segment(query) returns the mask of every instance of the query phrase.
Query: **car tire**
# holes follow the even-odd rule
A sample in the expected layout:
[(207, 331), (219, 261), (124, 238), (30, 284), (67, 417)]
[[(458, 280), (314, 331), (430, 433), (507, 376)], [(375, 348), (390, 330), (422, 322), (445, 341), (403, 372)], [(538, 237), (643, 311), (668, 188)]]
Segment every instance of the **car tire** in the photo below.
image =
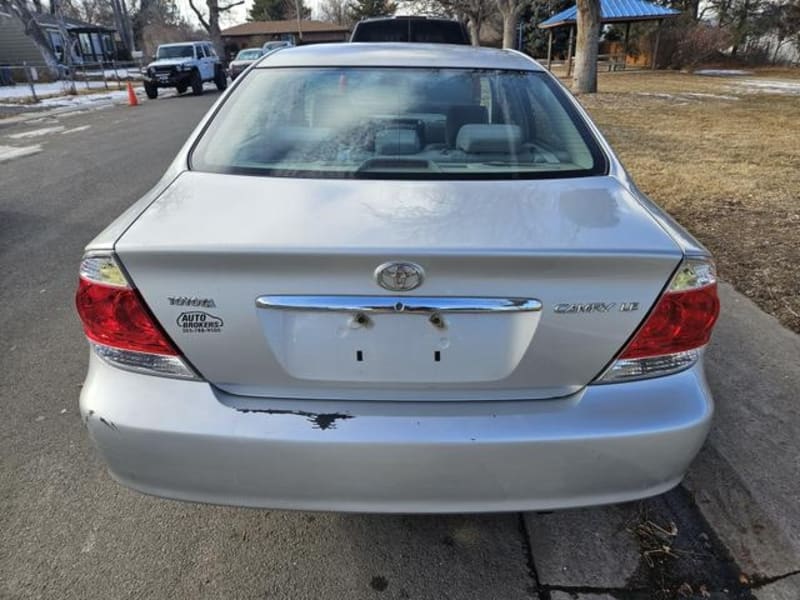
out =
[(193, 95), (197, 96), (202, 95), (203, 91), (203, 82), (199, 72), (195, 71), (192, 76), (191, 82), (191, 86)]
[(144, 87), (146, 94), (149, 99), (156, 99), (158, 96), (158, 89), (155, 85), (145, 82)]
[(225, 71), (219, 66), (215, 71), (215, 76), (214, 81), (218, 90), (221, 91), (225, 90), (227, 86), (227, 77)]
[(176, 90), (178, 94), (182, 94), (186, 92), (188, 85), (185, 83), (181, 83), (176, 86)]

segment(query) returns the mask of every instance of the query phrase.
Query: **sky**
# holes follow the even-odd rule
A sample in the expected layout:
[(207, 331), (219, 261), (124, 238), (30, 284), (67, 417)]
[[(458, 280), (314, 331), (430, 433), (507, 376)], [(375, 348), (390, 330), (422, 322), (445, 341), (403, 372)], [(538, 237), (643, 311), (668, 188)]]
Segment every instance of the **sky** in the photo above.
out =
[[(244, 5), (236, 7), (227, 13), (222, 24), (223, 29), (246, 21), (247, 12), (252, 4), (253, 0), (246, 0)], [(178, 0), (178, 3), (184, 15), (189, 19), (192, 24), (200, 26), (196, 18), (189, 5), (188, 0)], [(312, 9), (312, 18), (317, 18), (320, 4), (322, 0), (305, 0), (305, 4)], [(205, 6), (205, 2), (201, 0), (194, 5)], [(220, 0), (220, 4), (224, 4), (229, 0)]]
[[(228, 12), (221, 24), (223, 29), (235, 25), (245, 22), (247, 18), (247, 13), (254, 0), (246, 0), (244, 5), (236, 7)], [(178, 0), (178, 3), (184, 15), (195, 25), (199, 26), (199, 23), (190, 8), (188, 0)], [(312, 19), (319, 19), (319, 7), (323, 0), (305, 0), (305, 4), (312, 10)], [(199, 0), (195, 5), (205, 6), (204, 0)], [(221, 5), (225, 3), (229, 0), (220, 0)], [(402, 10), (397, 13), (401, 14)]]

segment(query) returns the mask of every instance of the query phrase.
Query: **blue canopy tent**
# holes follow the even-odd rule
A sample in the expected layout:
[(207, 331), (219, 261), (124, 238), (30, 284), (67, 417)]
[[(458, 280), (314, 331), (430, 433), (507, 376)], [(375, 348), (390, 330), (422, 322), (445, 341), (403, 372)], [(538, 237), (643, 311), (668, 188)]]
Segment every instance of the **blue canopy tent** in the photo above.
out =
[[(627, 55), (630, 26), (631, 22), (646, 21), (657, 21), (659, 26), (656, 36), (651, 63), (651, 68), (655, 68), (660, 34), (660, 25), (664, 19), (678, 16), (680, 11), (662, 6), (643, 0), (601, 0), (601, 24), (616, 23), (626, 23), (624, 43), (625, 54)], [(574, 32), (577, 20), (577, 5), (572, 6), (554, 15), (539, 24), (539, 28), (549, 30), (548, 44), (547, 67), (551, 69), (553, 29), (559, 27), (570, 26), (567, 57), (568, 77), (571, 73)]]

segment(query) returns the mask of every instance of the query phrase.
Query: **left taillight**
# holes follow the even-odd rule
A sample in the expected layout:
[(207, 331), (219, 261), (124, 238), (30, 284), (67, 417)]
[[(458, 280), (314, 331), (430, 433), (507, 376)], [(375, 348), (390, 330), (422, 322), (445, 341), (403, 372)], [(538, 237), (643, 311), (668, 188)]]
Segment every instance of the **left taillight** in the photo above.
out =
[(84, 257), (81, 263), (78, 288), (76, 294), (76, 307), (86, 335), (95, 353), (104, 360), (115, 366), (140, 373), (190, 379), (197, 379), (196, 375), (183, 359), (175, 346), (150, 312), (138, 292), (131, 284), (112, 254), (91, 254)]

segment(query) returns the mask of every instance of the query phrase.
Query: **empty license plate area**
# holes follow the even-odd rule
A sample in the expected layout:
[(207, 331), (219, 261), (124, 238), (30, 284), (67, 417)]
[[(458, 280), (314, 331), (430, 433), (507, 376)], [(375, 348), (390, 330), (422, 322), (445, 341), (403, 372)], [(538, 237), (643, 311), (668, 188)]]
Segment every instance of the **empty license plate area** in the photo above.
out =
[(456, 383), (500, 380), (511, 374), (527, 350), (539, 320), (541, 304), (533, 299), (461, 298), (327, 297), (266, 296), (258, 299), (259, 316), (268, 343), (277, 360), (290, 375), (299, 379), (323, 381), (407, 384)]

